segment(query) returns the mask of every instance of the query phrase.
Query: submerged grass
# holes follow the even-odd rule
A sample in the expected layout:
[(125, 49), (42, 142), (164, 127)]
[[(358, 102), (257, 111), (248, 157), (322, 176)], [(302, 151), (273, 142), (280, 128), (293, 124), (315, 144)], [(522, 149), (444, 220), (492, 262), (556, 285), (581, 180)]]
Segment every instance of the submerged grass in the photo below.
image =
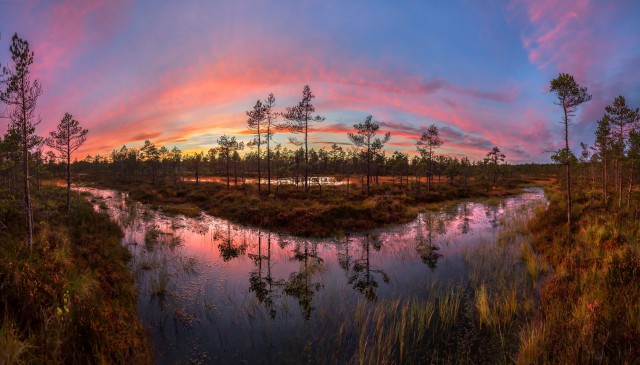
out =
[(460, 310), (463, 292), (461, 288), (456, 286), (452, 286), (444, 290), (444, 293), (438, 297), (438, 309), (440, 329), (444, 331), (450, 331), (456, 324)]
[[(326, 362), (342, 362), (366, 364), (412, 363), (425, 361), (435, 353), (442, 358), (452, 355), (442, 351), (444, 343), (453, 339), (453, 329), (459, 327), (462, 316), (462, 305), (463, 287), (447, 283), (442, 285), (434, 285), (429, 291), (433, 291), (427, 299), (397, 300), (386, 300), (375, 304), (359, 302), (354, 320), (346, 320), (339, 330), (336, 343), (328, 345), (341, 349), (348, 349), (351, 345), (355, 347), (352, 354), (344, 357), (347, 352), (334, 352)], [(353, 344), (348, 343), (350, 338), (356, 338), (357, 342)]]
[(152, 295), (156, 296), (161, 298), (168, 294), (169, 274), (166, 267), (166, 263), (162, 265), (158, 271), (156, 276), (151, 280), (151, 289)]
[[(409, 300), (383, 300), (377, 303), (359, 302), (355, 316), (350, 312), (329, 311), (308, 326), (327, 326), (328, 332), (313, 332), (322, 334), (321, 338), (310, 338), (303, 348), (312, 363), (462, 363), (509, 363), (517, 352), (520, 329), (530, 321), (534, 301), (533, 286), (529, 284), (526, 263), (521, 252), (529, 252), (523, 247), (530, 244), (525, 223), (533, 214), (525, 209), (508, 213), (514, 218), (501, 221), (502, 228), (495, 241), (478, 245), (465, 253), (469, 276), (458, 282), (435, 282)], [(167, 275), (162, 273), (161, 266), (149, 273), (151, 294), (160, 297), (167, 295)], [(146, 227), (145, 242), (157, 249), (166, 245), (157, 244), (172, 240), (157, 226), (150, 222)], [(247, 325), (256, 324), (258, 301), (246, 308)], [(182, 267), (187, 272), (192, 271), (195, 262), (186, 261)], [(152, 264), (141, 260), (141, 268), (152, 269)], [(174, 315), (188, 321), (180, 311)]]
[[(476, 324), (483, 342), (494, 345), (495, 362), (509, 363), (518, 351), (519, 342), (517, 338), (519, 331), (531, 317), (536, 304), (537, 293), (535, 287), (546, 270), (534, 270), (535, 276), (530, 275), (532, 271), (529, 262), (535, 262), (538, 267), (545, 267), (545, 263), (531, 249), (531, 234), (527, 228), (528, 221), (545, 208), (542, 202), (535, 202), (511, 210), (507, 215), (511, 218), (501, 221), (501, 231), (494, 242), (476, 246), (464, 252), (464, 258), (469, 270), (469, 282), (472, 288), (471, 292), (473, 313), (471, 317)], [(522, 260), (523, 252), (528, 255), (526, 260)]]
[[(468, 268), (468, 277), (455, 282), (432, 280), (422, 293), (414, 293), (413, 299), (397, 300), (382, 300), (376, 303), (359, 302), (355, 316), (351, 316), (348, 310), (323, 314), (318, 317), (318, 323), (337, 323), (333, 335), (320, 334), (318, 338), (310, 339), (308, 344), (315, 363), (402, 364), (425, 363), (512, 363), (518, 354), (521, 341), (525, 341), (523, 331), (532, 322), (537, 295), (535, 287), (531, 285), (525, 262), (520, 257), (522, 247), (531, 243), (531, 237), (527, 229), (527, 220), (534, 216), (538, 208), (535, 204), (509, 213), (510, 218), (503, 222), (503, 227), (494, 242), (477, 245), (465, 252), (465, 261)], [(530, 338), (527, 347), (535, 352), (539, 343), (536, 338)]]
[(497, 294), (492, 297), (488, 293), (487, 286), (482, 284), (480, 288), (475, 294), (475, 307), (477, 311), (480, 328), (484, 327), (494, 332), (497, 332), (505, 328), (508, 328), (520, 310), (526, 315), (526, 306), (519, 302), (516, 288), (504, 289), (502, 293)]

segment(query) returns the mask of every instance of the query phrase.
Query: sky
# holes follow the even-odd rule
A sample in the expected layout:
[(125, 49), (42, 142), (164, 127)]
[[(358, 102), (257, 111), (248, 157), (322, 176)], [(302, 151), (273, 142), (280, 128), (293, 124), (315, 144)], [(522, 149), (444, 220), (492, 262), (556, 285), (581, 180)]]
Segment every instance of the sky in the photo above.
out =
[[(580, 141), (591, 144), (597, 120), (617, 95), (624, 95), (631, 106), (640, 107), (640, 3), (632, 0), (606, 1), (585, 0), (567, 1), (538, 0), (436, 1), (194, 1), (132, 1), (128, 0), (90, 1), (0, 0), (0, 64), (7, 65), (11, 34), (16, 33), (29, 41), (35, 53), (33, 73), (44, 86), (37, 110), (42, 120), (36, 132), (46, 136), (68, 111), (90, 131), (88, 140), (75, 156), (108, 155), (113, 148), (141, 146), (146, 140), (187, 151), (209, 150), (224, 133), (248, 142), (245, 112), (274, 92), (278, 110), (297, 104), (305, 84), (311, 85), (317, 113), (327, 120), (314, 126), (310, 139), (314, 148), (348, 143), (347, 132), (370, 114), (392, 138), (385, 149), (415, 153), (415, 140), (431, 123), (439, 127), (444, 143), (437, 153), (481, 159), (494, 145), (502, 149), (510, 163), (548, 162), (550, 149), (557, 148), (563, 139), (562, 114), (549, 90), (549, 82), (561, 72), (571, 74), (593, 94), (593, 100), (579, 108), (570, 127), (570, 146), (577, 152)], [(288, 134), (281, 133), (274, 138), (288, 148)], [(0, 120), (0, 132), (6, 131), (6, 120)]]

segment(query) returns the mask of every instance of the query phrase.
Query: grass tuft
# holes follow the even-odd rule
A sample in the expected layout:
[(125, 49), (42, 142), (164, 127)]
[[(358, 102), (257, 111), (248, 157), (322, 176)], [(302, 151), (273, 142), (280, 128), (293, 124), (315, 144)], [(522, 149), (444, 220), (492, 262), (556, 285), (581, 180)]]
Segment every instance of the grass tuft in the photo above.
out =
[(0, 327), (0, 364), (7, 365), (12, 365), (24, 363), (23, 359), (29, 348), (30, 347), (27, 342), (23, 341), (19, 338), (15, 324), (12, 320), (5, 316)]

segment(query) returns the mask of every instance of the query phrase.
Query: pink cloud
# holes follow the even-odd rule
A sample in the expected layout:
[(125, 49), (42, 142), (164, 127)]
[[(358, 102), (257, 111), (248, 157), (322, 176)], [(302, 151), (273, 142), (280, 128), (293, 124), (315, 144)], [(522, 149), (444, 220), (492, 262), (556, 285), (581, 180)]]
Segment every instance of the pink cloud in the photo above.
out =
[(613, 6), (608, 4), (596, 4), (591, 0), (565, 1), (542, 0), (538, 1), (530, 0), (520, 0), (511, 2), (507, 9), (514, 18), (520, 18), (523, 23), (529, 25), (522, 28), (522, 43), (528, 54), (530, 62), (542, 69), (546, 69), (553, 66), (557, 72), (568, 72), (582, 79), (588, 78), (598, 72), (602, 72), (606, 64), (599, 55), (610, 53), (615, 47), (616, 40), (606, 35), (606, 23), (611, 21)]
[[(171, 142), (211, 130), (226, 130), (230, 133), (241, 133), (246, 120), (244, 112), (255, 99), (264, 97), (270, 92), (275, 92), (281, 108), (284, 100), (296, 100), (304, 83), (310, 82), (317, 97), (317, 104), (323, 113), (338, 110), (359, 110), (365, 113), (379, 112), (379, 108), (396, 108), (466, 128), (472, 128), (476, 123), (445, 110), (441, 102), (436, 101), (439, 95), (458, 100), (456, 106), (464, 100), (474, 103), (484, 100), (508, 103), (516, 99), (520, 92), (518, 88), (506, 86), (494, 91), (487, 91), (453, 85), (442, 80), (426, 81), (422, 78), (396, 71), (388, 75), (380, 69), (362, 63), (339, 69), (322, 63), (311, 55), (299, 57), (293, 62), (289, 58), (279, 59), (277, 67), (267, 67), (272, 62), (261, 60), (258, 55), (242, 53), (203, 63), (196, 63), (185, 69), (171, 69), (157, 77), (155, 84), (140, 85), (97, 101), (96, 104), (82, 103), (84, 110), (78, 116), (90, 127), (93, 135), (100, 136), (100, 142), (88, 143), (79, 153), (105, 153), (95, 149), (105, 147), (105, 141), (112, 141), (113, 147), (142, 140), (140, 131), (150, 128), (162, 134), (151, 136), (161, 142)], [(68, 104), (69, 94), (50, 99), (50, 105)], [(70, 93), (81, 96), (87, 92), (83, 84), (70, 88)], [(436, 103), (429, 106), (426, 100), (432, 100)], [(346, 130), (339, 130), (332, 133), (346, 133)]]
[[(393, 134), (391, 146), (413, 150), (421, 126), (434, 122), (444, 127), (443, 132), (449, 140), (443, 148), (448, 153), (468, 152), (479, 158), (493, 145), (535, 148), (537, 141), (531, 141), (530, 135), (515, 135), (530, 132), (527, 128), (513, 122), (522, 92), (521, 87), (508, 81), (497, 86), (477, 87), (472, 78), (464, 86), (437, 76), (429, 76), (356, 58), (351, 60), (349, 53), (329, 52), (337, 47), (322, 40), (310, 50), (291, 57), (291, 51), (305, 46), (291, 39), (272, 40), (256, 31), (254, 44), (269, 44), (268, 48), (252, 48), (240, 38), (230, 48), (218, 49), (213, 36), (208, 47), (190, 45), (188, 40), (178, 45), (160, 43), (161, 35), (151, 32), (136, 40), (137, 50), (125, 49), (90, 60), (91, 70), (79, 75), (68, 69), (75, 57), (86, 52), (89, 44), (96, 49), (116, 35), (126, 18), (126, 3), (79, 3), (65, 1), (49, 6), (46, 16), (40, 17), (46, 35), (33, 38), (38, 65), (36, 71), (47, 84), (56, 81), (61, 85), (53, 92), (46, 88), (40, 111), (45, 118), (42, 130), (52, 129), (64, 112), (69, 111), (90, 129), (90, 138), (79, 154), (103, 154), (113, 147), (152, 139), (157, 143), (183, 142), (197, 136), (222, 133), (242, 134), (246, 119), (244, 112), (258, 98), (264, 98), (270, 91), (276, 94), (279, 108), (296, 101), (303, 85), (309, 83), (317, 96), (316, 103), (320, 114), (337, 114), (341, 112), (372, 114), (381, 120), (406, 119), (413, 130), (400, 124), (388, 127)], [(576, 9), (576, 15), (550, 25), (544, 23), (542, 28), (530, 35), (531, 58), (538, 62), (549, 62), (549, 45), (560, 42), (566, 29), (574, 24), (580, 13)], [(149, 78), (142, 62), (139, 70), (119, 76), (112, 65), (153, 54), (149, 67), (157, 67)], [(313, 131), (343, 138), (351, 125), (330, 120)], [(543, 5), (533, 5), (529, 19), (540, 23), (553, 6), (545, 0)], [(168, 61), (160, 67), (153, 63), (175, 57), (185, 52), (177, 66)], [(72, 83), (58, 75), (66, 69), (74, 78)], [(234, 34), (223, 34), (235, 41)], [(534, 138), (547, 138), (543, 133)]]
[(79, 53), (87, 50), (89, 43), (94, 46), (110, 38), (124, 21), (129, 0), (116, 0), (104, 2), (66, 0), (49, 5), (43, 4), (33, 10), (41, 12), (43, 16), (26, 18), (25, 21), (35, 21), (30, 19), (37, 19), (38, 23), (32, 28), (45, 30), (31, 40), (33, 44), (32, 48), (37, 56), (34, 66), (34, 71), (46, 82), (50, 82), (57, 72), (68, 67), (70, 63)]

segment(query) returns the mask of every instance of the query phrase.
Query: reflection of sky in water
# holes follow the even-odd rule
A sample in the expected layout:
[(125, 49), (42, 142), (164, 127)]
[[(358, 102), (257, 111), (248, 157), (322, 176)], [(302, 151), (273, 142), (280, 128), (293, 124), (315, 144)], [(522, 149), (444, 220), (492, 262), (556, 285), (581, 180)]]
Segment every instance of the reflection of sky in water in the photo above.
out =
[[(300, 342), (324, 332), (335, 333), (337, 325), (318, 318), (330, 318), (333, 311), (354, 311), (358, 301), (398, 298), (420, 297), (433, 279), (456, 280), (467, 276), (462, 256), (465, 247), (493, 241), (505, 214), (529, 201), (544, 199), (541, 189), (530, 189), (522, 195), (501, 200), (495, 204), (467, 201), (432, 212), (421, 213), (413, 222), (340, 238), (317, 240), (283, 236), (252, 228), (243, 227), (203, 214), (201, 218), (169, 217), (126, 199), (124, 195), (114, 191), (80, 188), (99, 198), (95, 208), (106, 207), (108, 212), (122, 227), (125, 233), (123, 241), (134, 255), (130, 265), (136, 276), (139, 316), (148, 328), (160, 363), (194, 360), (222, 360), (235, 362), (259, 359), (269, 362), (287, 356), (299, 361), (300, 349), (295, 349), (297, 338)], [(165, 282), (167, 294), (163, 296), (152, 294), (162, 287)]]
[[(312, 177), (308, 177), (310, 186), (319, 185), (344, 185), (348, 182), (346, 178), (339, 178), (322, 176), (318, 177)], [(273, 185), (289, 185), (304, 184), (304, 177), (299, 177), (297, 178), (272, 178), (271, 183)], [(213, 182), (226, 184), (227, 180), (227, 176), (202, 176), (198, 178), (198, 182)], [(231, 185), (240, 185), (243, 183), (242, 177), (238, 176), (236, 184), (236, 179), (233, 175), (228, 178)], [(256, 178), (244, 178), (244, 184), (255, 184), (259, 180)], [(184, 181), (192, 182), (196, 182), (196, 177), (187, 177)], [(356, 178), (352, 177), (348, 180), (352, 183), (360, 180)], [(268, 181), (265, 177), (261, 179), (262, 184), (267, 185)]]

